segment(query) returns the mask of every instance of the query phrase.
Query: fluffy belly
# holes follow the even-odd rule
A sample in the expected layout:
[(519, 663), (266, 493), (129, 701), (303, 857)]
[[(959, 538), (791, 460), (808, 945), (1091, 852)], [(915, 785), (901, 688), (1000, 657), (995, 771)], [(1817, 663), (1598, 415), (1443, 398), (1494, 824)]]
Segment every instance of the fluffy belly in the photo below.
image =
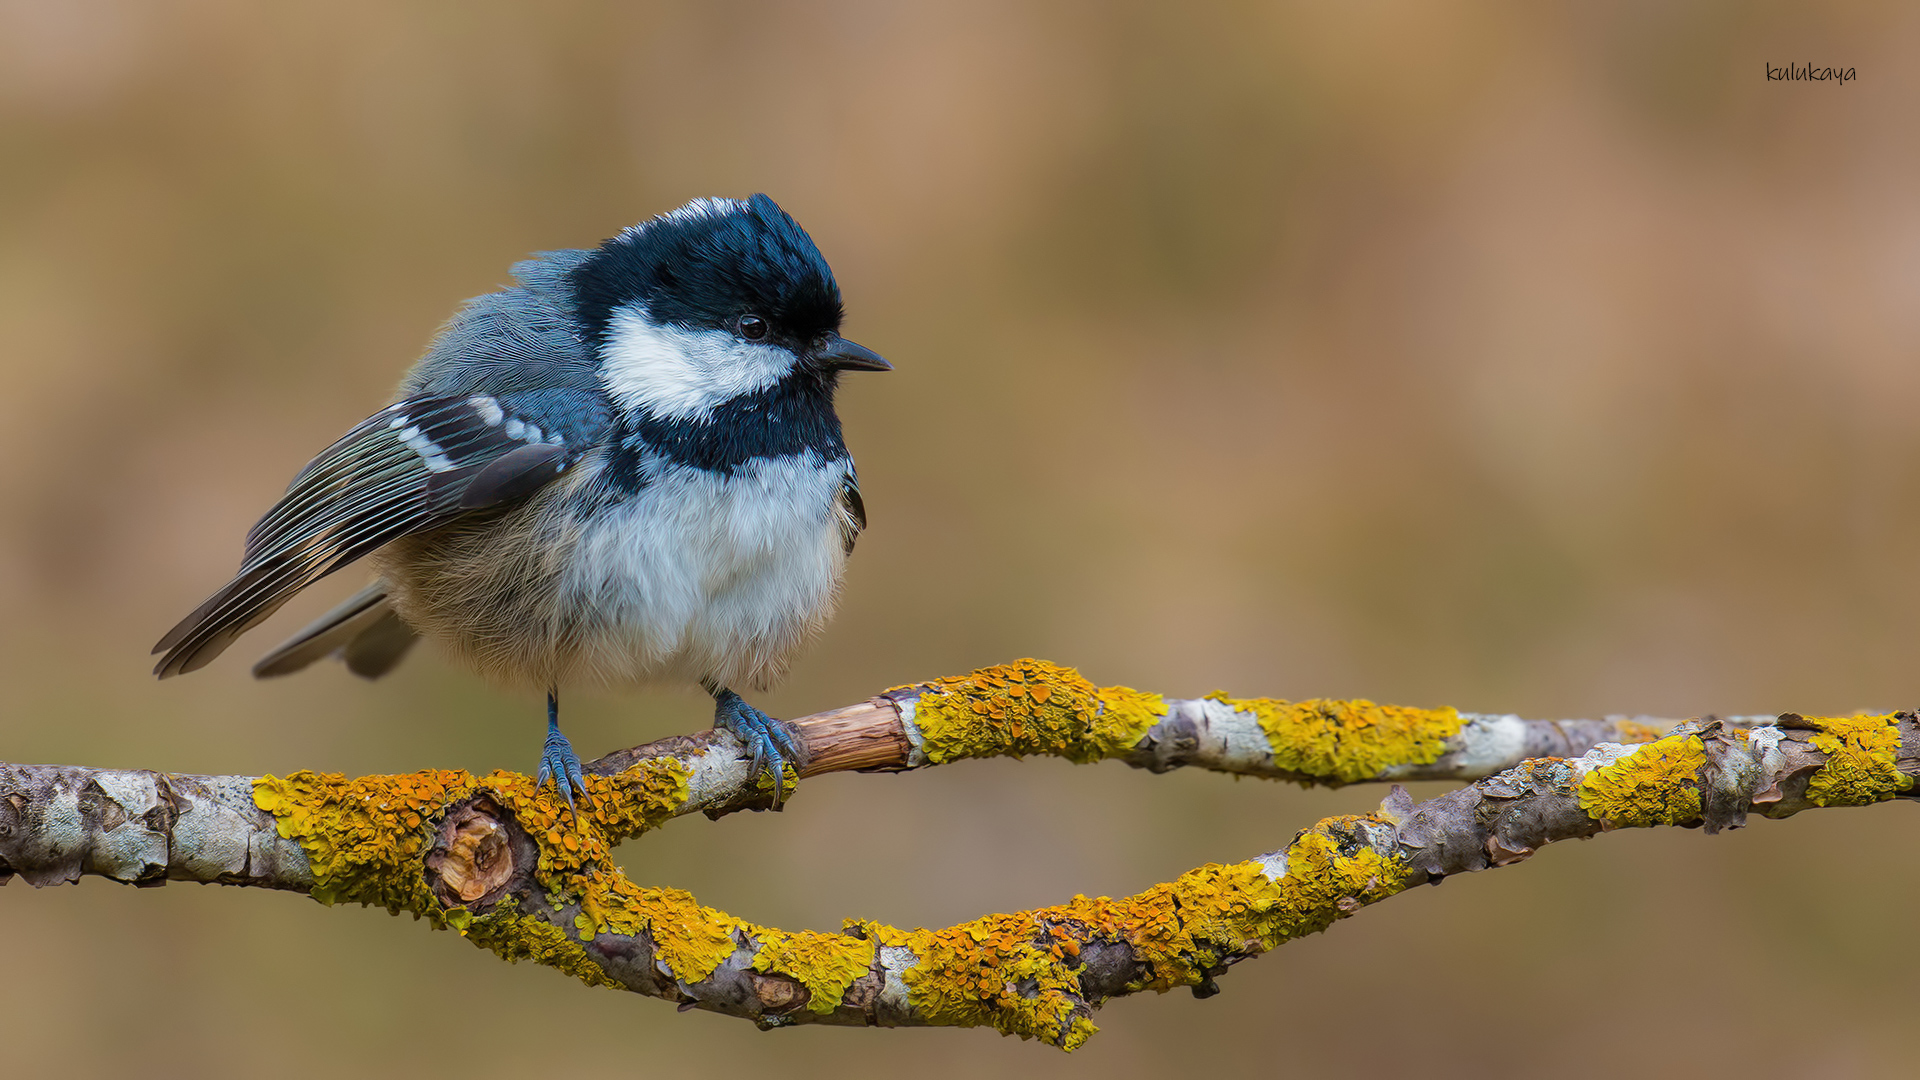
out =
[(830, 615), (846, 561), (840, 494), (849, 463), (802, 456), (750, 462), (727, 475), (681, 466), (664, 467), (636, 494), (609, 504), (596, 487), (597, 468), (587, 463), (524, 507), (503, 517), (395, 542), (379, 560), (401, 616), (493, 679), (536, 688), (584, 684), (682, 684), (708, 679), (737, 688), (762, 688), (783, 673), (793, 653)]

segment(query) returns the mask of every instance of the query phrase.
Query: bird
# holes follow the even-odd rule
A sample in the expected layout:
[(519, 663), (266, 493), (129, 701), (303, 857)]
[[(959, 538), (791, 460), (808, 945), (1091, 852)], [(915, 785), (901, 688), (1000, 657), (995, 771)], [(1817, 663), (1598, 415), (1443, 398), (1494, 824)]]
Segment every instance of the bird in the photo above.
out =
[(830, 616), (867, 511), (834, 403), (841, 372), (892, 370), (882, 355), (842, 337), (843, 302), (831, 269), (810, 235), (765, 193), (744, 199), (703, 197), (634, 225), (592, 249), (543, 251), (512, 266), (513, 285), (469, 300), (442, 327), (389, 402), (314, 457), (247, 535), (240, 569), (155, 645), (161, 679), (199, 669), (310, 584), (364, 558), (375, 580), (263, 657), (252, 670), (260, 679), (290, 674), (330, 655), (369, 680), (391, 671), (424, 636), (496, 684), (547, 693), (547, 728), (535, 786), (552, 781), (570, 808), (585, 789), (579, 758), (558, 723), (564, 687), (699, 685), (714, 699), (715, 727), (731, 732), (751, 754), (750, 777), (771, 773), (777, 807), (786, 763), (801, 761), (792, 729), (744, 700), (735, 688), (766, 690)]

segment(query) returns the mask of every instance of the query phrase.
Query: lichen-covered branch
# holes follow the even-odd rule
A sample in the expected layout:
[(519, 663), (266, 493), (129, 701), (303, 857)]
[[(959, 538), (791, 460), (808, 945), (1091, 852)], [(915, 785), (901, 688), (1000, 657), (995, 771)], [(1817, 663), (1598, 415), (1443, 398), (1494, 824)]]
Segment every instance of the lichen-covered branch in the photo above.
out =
[[(866, 702), (794, 720), (807, 754), (798, 776), (853, 769), (899, 771), (973, 758), (1051, 756), (1082, 763), (1113, 759), (1158, 773), (1189, 765), (1216, 771), (1333, 786), (1372, 781), (1477, 779), (1537, 756), (1576, 756), (1603, 742), (1645, 742), (1676, 722), (1642, 717), (1555, 721), (1378, 704), (1366, 700), (1235, 698), (1219, 693), (1182, 700), (1120, 686), (1097, 687), (1070, 668), (1028, 659), (939, 680), (896, 688)], [(676, 755), (693, 770), (691, 809), (714, 813), (747, 778), (730, 737), (713, 734), (667, 739), (608, 756), (587, 766), (590, 772), (614, 774), (643, 759)]]
[[(716, 814), (771, 798), (770, 781), (750, 785), (740, 749), (724, 736), (682, 737), (601, 760), (586, 781), (591, 803), (576, 817), (520, 774), (435, 771), (388, 777), (205, 778), (46, 766), (0, 766), (0, 872), (48, 885), (91, 873), (142, 884), (178, 879), (300, 889), (327, 903), (351, 901), (411, 912), (512, 960), (532, 959), (584, 980), (780, 1026), (795, 1024), (988, 1026), (1071, 1049), (1093, 1033), (1092, 1011), (1114, 995), (1186, 986), (1205, 996), (1225, 969), (1424, 881), (1520, 861), (1546, 843), (1618, 828), (1663, 825), (1738, 827), (1751, 812), (1778, 818), (1812, 806), (1859, 805), (1907, 795), (1920, 768), (1920, 717), (1898, 713), (1844, 718), (1780, 717), (1774, 726), (1691, 722), (1645, 745), (1602, 744), (1575, 758), (1535, 758), (1418, 806), (1398, 786), (1376, 814), (1323, 819), (1280, 849), (1235, 865), (1208, 865), (1129, 897), (1088, 899), (926, 931), (852, 919), (839, 932), (779, 931), (700, 905), (685, 891), (634, 885), (610, 858), (616, 843), (695, 808)], [(901, 768), (994, 754), (1050, 753), (1082, 761), (1114, 756), (1140, 764), (1252, 762), (1225, 732), (1247, 715), (1270, 740), (1266, 767), (1231, 770), (1344, 783), (1434, 765), (1452, 753), (1460, 770), (1493, 756), (1457, 740), (1474, 718), (1358, 703), (1172, 702), (1130, 690), (1093, 688), (1065, 669), (1025, 662), (913, 688), (802, 722), (814, 772), (832, 768)], [(1299, 737), (1284, 751), (1275, 730)]]

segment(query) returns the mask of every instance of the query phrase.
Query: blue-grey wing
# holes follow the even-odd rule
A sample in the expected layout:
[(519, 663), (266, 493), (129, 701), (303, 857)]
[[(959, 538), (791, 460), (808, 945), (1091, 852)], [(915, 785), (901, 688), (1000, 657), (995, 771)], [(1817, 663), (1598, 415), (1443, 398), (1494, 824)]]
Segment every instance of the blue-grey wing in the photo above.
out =
[(530, 394), (408, 398), (362, 422), (301, 470), (282, 499), (250, 530), (242, 563), (233, 579), (177, 625), (154, 649), (164, 653), (155, 670), (163, 677), (198, 669), (306, 586), (403, 535), (440, 527), (460, 517), (524, 498), (555, 477), (598, 442), (606, 417), (603, 411), (595, 424), (595, 400), (576, 391), (540, 391)]
[(250, 531), (242, 563), (234, 578), (173, 629), (154, 649), (163, 656), (154, 670), (162, 677), (198, 669), (306, 586), (401, 536), (443, 526), (460, 517), (527, 497), (604, 439), (613, 414), (569, 319), (559, 285), (540, 276), (564, 273), (566, 252), (516, 267), (524, 285), (473, 300), (451, 321), (407, 380), (401, 400), (359, 424), (300, 471), (284, 496)]
[(403, 396), (462, 395), (555, 389), (599, 390), (590, 347), (577, 325), (565, 275), (591, 253), (569, 250), (545, 253), (515, 265), (512, 270), (520, 285), (471, 299), (447, 322), (426, 354), (413, 367), (402, 386)]

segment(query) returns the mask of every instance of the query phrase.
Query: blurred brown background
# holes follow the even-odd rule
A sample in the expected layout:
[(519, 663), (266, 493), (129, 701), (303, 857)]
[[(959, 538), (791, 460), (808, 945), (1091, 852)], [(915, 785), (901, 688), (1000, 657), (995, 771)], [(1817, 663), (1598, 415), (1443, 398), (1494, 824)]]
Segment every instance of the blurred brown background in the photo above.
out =
[[(1897, 4), (1126, 5), (198, 3), (4, 0), (0, 36), (0, 758), (235, 773), (533, 765), (541, 717), (425, 651), (377, 687), (331, 667), (280, 683), (251, 682), (250, 659), (362, 579), (342, 573), (201, 675), (159, 685), (147, 676), (149, 644), (230, 572), (245, 529), (308, 455), (380, 403), (440, 320), (533, 249), (583, 246), (699, 194), (773, 193), (814, 233), (842, 280), (852, 336), (894, 360), (895, 375), (848, 379), (842, 410), (872, 513), (839, 618), (767, 707), (790, 716), (1024, 654), (1169, 694), (1347, 695), (1540, 716), (1878, 709), (1920, 705), (1920, 434), (1919, 10)], [(1058, 1075), (1889, 1076), (1909, 1073), (1920, 825), (1906, 805), (1821, 813), (1728, 835), (1624, 833), (1398, 899), (1232, 973), (1220, 998), (1132, 997), (1102, 1011), (1103, 1034), (1074, 1056), (976, 1031), (779, 1032), (577, 985), (380, 913), (196, 886), (0, 890), (0, 1058), (8, 1075), (898, 1075)], [(623, 850), (630, 871), (762, 923), (832, 928), (851, 914), (924, 926), (1086, 894), (1131, 892), (1197, 864), (1271, 850), (1319, 815), (1365, 809), (1384, 796), (1036, 761), (812, 781), (786, 813), (685, 821)], [(699, 696), (582, 699), (568, 727), (584, 754), (706, 724)], [(1765, 63), (1855, 66), (1851, 83), (1766, 82)]]

